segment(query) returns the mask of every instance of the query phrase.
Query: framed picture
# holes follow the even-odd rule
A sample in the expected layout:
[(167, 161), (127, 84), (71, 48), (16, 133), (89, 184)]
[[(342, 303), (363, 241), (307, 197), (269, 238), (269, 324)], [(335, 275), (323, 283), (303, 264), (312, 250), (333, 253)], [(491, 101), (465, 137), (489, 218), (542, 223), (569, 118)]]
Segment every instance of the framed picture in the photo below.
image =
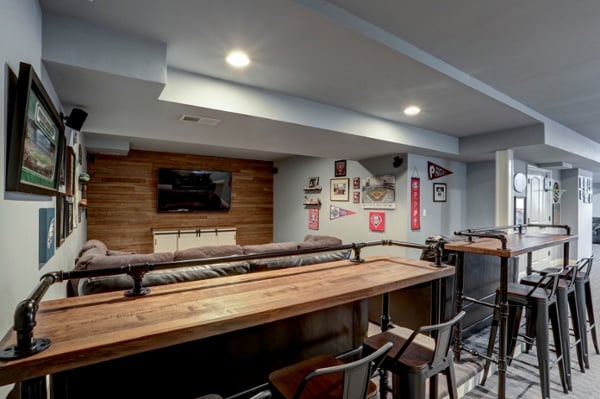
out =
[(552, 214), (553, 224), (558, 225), (560, 224), (560, 203), (555, 203), (553, 204), (552, 205)]
[(68, 196), (62, 198), (65, 198), (63, 212), (64, 210), (64, 221), (65, 237), (68, 237), (72, 233), (73, 229), (73, 221), (74, 210), (73, 197)]
[(308, 180), (306, 188), (308, 190), (314, 190), (319, 188), (319, 177), (310, 177)]
[(39, 211), (39, 269), (54, 255), (55, 245), (55, 225), (56, 221), (54, 208), (40, 208)]
[(39, 78), (30, 64), (21, 63), (14, 98), (14, 110), (11, 114), (10, 128), (8, 134), (6, 189), (10, 191), (14, 191), (45, 195), (56, 195), (57, 193), (64, 127), (61, 117), (53, 105)]
[(517, 225), (522, 224), (526, 224), (526, 197), (514, 196), (514, 224)]
[(59, 193), (56, 198), (56, 214), (55, 229), (56, 243), (56, 247), (59, 247), (64, 241), (66, 237), (65, 218), (65, 196)]
[(354, 191), (353, 194), (353, 203), (360, 203), (360, 191)]
[(447, 198), (447, 187), (446, 183), (434, 183), (433, 186), (433, 201), (436, 202), (446, 202)]
[(76, 191), (76, 186), (75, 165), (76, 162), (75, 157), (75, 152), (73, 147), (69, 146), (66, 149), (66, 194), (69, 196), (74, 196)]
[(339, 179), (330, 179), (330, 201), (349, 201), (349, 178), (341, 178)]
[(347, 166), (346, 160), (339, 160), (335, 161), (335, 177), (341, 177), (346, 176), (346, 164)]
[(353, 180), (353, 189), (360, 189), (360, 177), (354, 177)]

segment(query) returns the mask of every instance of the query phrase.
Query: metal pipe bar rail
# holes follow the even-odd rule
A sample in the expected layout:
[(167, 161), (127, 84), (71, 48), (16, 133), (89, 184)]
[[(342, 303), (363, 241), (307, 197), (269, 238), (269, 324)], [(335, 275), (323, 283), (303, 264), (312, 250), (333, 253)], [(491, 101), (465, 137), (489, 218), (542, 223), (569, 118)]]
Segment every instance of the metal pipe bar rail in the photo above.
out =
[(473, 238), (492, 238), (500, 240), (502, 245), (501, 249), (506, 250), (507, 241), (506, 237), (506, 233), (502, 232), (505, 230), (511, 229), (521, 234), (525, 233), (528, 227), (532, 227), (544, 229), (545, 228), (560, 228), (565, 229), (565, 234), (570, 235), (571, 233), (571, 226), (565, 225), (541, 224), (533, 223), (528, 224), (519, 224), (503, 226), (497, 226), (484, 228), (468, 229), (454, 232), (455, 235), (467, 237), (468, 241), (472, 242)]
[(148, 263), (129, 264), (117, 267), (93, 270), (67, 271), (57, 271), (48, 273), (42, 276), (39, 283), (31, 294), (17, 305), (14, 314), (14, 321), (13, 328), (17, 334), (17, 343), (4, 349), (0, 350), (0, 359), (11, 360), (31, 356), (48, 348), (52, 342), (46, 338), (34, 338), (33, 330), (36, 324), (36, 316), (40, 301), (52, 284), (66, 280), (127, 274), (133, 279), (133, 288), (124, 292), (126, 296), (136, 296), (147, 295), (152, 291), (148, 288), (143, 286), (143, 276), (150, 271), (202, 265), (210, 265), (248, 260), (276, 258), (348, 249), (354, 251), (354, 256), (351, 261), (360, 263), (364, 261), (359, 254), (364, 247), (379, 246), (399, 246), (427, 251), (435, 255), (434, 266), (442, 267), (446, 266), (442, 263), (443, 249), (439, 244), (429, 245), (391, 240), (379, 240), (359, 243), (344, 244), (333, 246), (283, 251), (260, 254), (250, 254), (179, 261)]

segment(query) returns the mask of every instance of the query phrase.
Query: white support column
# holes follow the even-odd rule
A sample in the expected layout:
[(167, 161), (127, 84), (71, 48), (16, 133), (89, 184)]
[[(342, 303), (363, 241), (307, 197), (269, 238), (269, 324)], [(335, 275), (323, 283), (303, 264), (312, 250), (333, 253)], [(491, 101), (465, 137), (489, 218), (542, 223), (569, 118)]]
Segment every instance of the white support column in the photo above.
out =
[(513, 150), (508, 149), (495, 152), (495, 189), (496, 195), (495, 200), (496, 204), (495, 209), (495, 222), (497, 226), (509, 225), (513, 223), (512, 219), (513, 209), (512, 192), (513, 158)]

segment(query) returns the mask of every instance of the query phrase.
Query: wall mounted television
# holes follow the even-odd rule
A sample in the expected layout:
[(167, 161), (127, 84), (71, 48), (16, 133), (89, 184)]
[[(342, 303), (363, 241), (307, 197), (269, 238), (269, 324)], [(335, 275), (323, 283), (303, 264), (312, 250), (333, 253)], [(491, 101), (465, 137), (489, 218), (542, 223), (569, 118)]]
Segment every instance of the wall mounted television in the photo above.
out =
[(6, 190), (46, 195), (56, 195), (58, 187), (58, 177), (62, 158), (64, 127), (61, 117), (53, 105), (39, 78), (30, 64), (20, 63), (16, 86), (9, 95), (9, 104), (13, 104), (13, 110), (9, 113), (8, 144), (6, 171)]
[(232, 173), (227, 171), (200, 170), (186, 169), (159, 168), (157, 176), (157, 212), (189, 212), (212, 211), (229, 211), (231, 204), (231, 191)]

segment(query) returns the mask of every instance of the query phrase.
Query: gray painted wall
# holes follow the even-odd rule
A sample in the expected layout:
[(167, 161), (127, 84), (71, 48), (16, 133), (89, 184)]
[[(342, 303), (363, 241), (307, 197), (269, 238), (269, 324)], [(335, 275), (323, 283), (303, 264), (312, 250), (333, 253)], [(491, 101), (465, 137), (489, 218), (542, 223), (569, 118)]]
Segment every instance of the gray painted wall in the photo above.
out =
[[(42, 23), (40, 6), (37, 0), (7, 0), (0, 2), (0, 36), (6, 40), (0, 40), (0, 52), (3, 67), (0, 82), (0, 124), (3, 138), (0, 142), (0, 197), (0, 252), (0, 304), (0, 337), (12, 328), (14, 310), (18, 302), (24, 299), (32, 292), (42, 275), (48, 272), (58, 270), (70, 270), (73, 266), (73, 260), (85, 239), (86, 223), (81, 224), (55, 252), (54, 256), (38, 271), (38, 209), (43, 208), (55, 208), (55, 197), (26, 195), (17, 193), (5, 192), (6, 133), (6, 82), (9, 67), (17, 74), (20, 61), (32, 64), (51, 97), (56, 101), (56, 96), (41, 63), (41, 39)], [(65, 284), (54, 284), (43, 298), (49, 299), (65, 297)], [(5, 397), (13, 386), (0, 386), (0, 397)]]
[(495, 222), (495, 161), (483, 162), (469, 163), (467, 166), (467, 181), (466, 200), (467, 204), (466, 219), (466, 228), (494, 226)]
[[(334, 177), (334, 159), (322, 159), (303, 157), (293, 157), (275, 162), (278, 171), (274, 177), (274, 241), (290, 241), (301, 240), (308, 234), (322, 234), (340, 237), (344, 243), (359, 242), (387, 239), (423, 243), (427, 237), (435, 235), (451, 235), (453, 231), (463, 228), (466, 206), (465, 190), (466, 186), (466, 167), (464, 163), (433, 158), (428, 158), (410, 154), (402, 154), (404, 161), (398, 169), (392, 166), (393, 156), (385, 156), (360, 162), (347, 160), (347, 176), (352, 187), (352, 177), (360, 177), (362, 186), (365, 177), (389, 174), (396, 176), (396, 210), (384, 210), (386, 216), (384, 233), (369, 231), (369, 212), (374, 210), (362, 209), (361, 205), (352, 203), (352, 192), (357, 190), (350, 188), (350, 202), (330, 201), (329, 185), (330, 179)], [(420, 177), (421, 187), (421, 230), (411, 232), (409, 221), (409, 208), (410, 178), (414, 175)], [(308, 230), (308, 211), (302, 204), (305, 195), (309, 197), (318, 197), (321, 201), (319, 231)], [(400, 255), (418, 256), (420, 252), (396, 247), (371, 247), (364, 250), (364, 254), (388, 253)], [(434, 162), (454, 173), (432, 181), (428, 179), (427, 168), (427, 161)], [(447, 183), (447, 202), (433, 202), (433, 182)], [(303, 189), (311, 176), (319, 176), (322, 190), (319, 194), (305, 193)], [(330, 205), (333, 205), (356, 213), (330, 221)]]

